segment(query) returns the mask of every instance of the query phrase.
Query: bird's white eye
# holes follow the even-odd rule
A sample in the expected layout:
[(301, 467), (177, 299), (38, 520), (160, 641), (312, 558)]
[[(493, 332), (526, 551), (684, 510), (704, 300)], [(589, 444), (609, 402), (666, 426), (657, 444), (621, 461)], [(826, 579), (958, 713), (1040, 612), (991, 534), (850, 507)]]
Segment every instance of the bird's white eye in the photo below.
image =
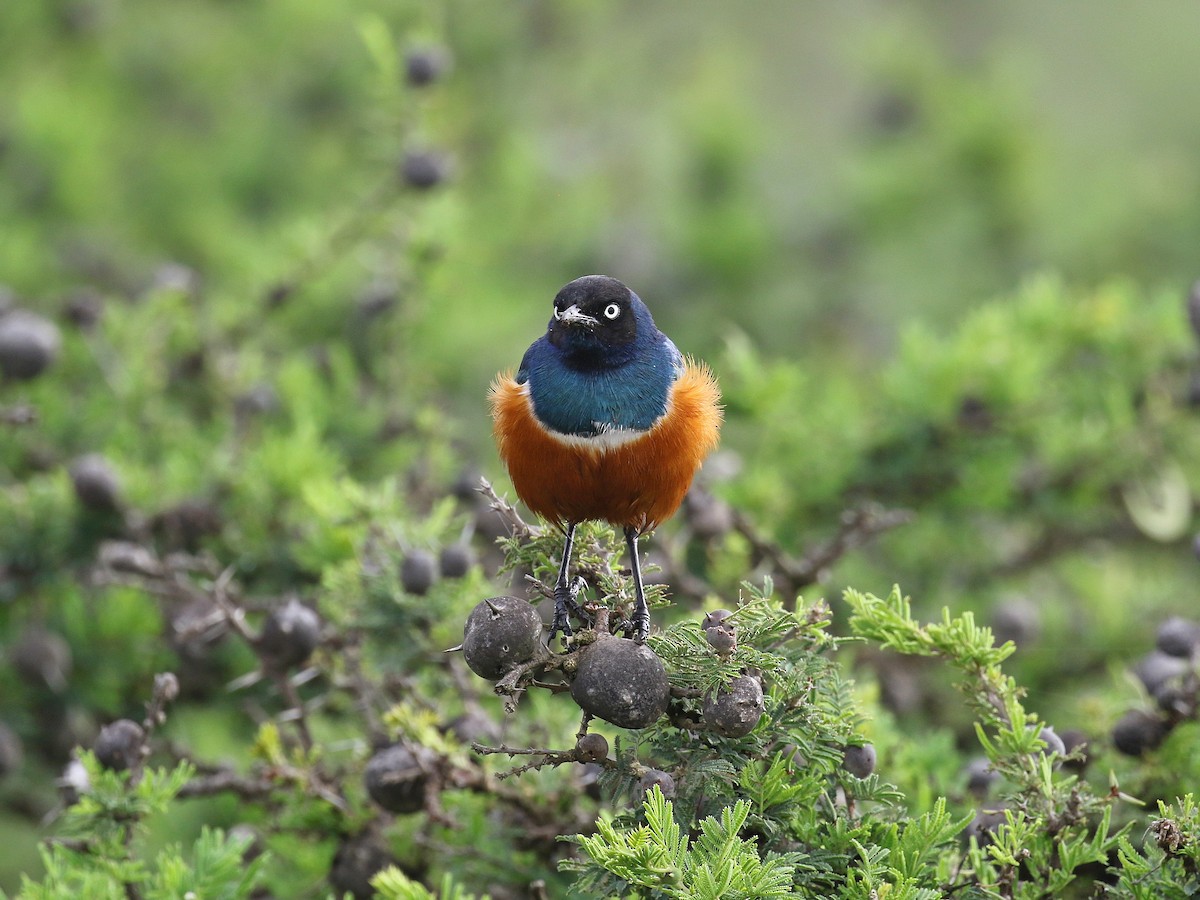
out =
[(615, 303), (611, 303), (605, 307), (604, 312), (605, 317), (610, 320), (614, 320), (621, 314), (621, 309), (619, 305)]

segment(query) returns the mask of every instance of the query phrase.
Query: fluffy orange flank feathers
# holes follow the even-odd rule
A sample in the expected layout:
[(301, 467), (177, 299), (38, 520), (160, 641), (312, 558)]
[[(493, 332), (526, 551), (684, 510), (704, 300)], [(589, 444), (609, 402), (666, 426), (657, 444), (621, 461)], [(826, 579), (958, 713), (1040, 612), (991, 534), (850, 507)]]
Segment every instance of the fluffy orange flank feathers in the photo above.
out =
[(494, 432), (500, 453), (519, 497), (534, 512), (561, 525), (599, 519), (644, 533), (670, 517), (679, 506), (704, 458), (717, 444), (722, 417), (718, 385), (707, 367), (688, 360), (683, 373), (672, 387), (666, 412), (646, 433), (617, 446), (587, 446), (585, 440), (569, 440), (548, 430), (535, 416), (527, 386), (519, 385), (510, 373), (499, 376), (491, 387), (489, 398), (494, 421)]

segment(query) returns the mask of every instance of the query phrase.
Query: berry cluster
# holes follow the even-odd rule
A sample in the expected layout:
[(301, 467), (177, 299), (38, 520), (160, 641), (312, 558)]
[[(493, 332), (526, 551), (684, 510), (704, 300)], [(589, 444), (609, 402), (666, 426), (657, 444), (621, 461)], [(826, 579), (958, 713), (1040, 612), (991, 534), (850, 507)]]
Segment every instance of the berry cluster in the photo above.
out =
[(58, 358), (62, 342), (59, 330), (53, 322), (35, 313), (19, 309), (6, 309), (0, 300), (0, 377), (16, 380), (29, 380), (42, 375)]
[(1114, 746), (1119, 752), (1131, 756), (1141, 756), (1159, 747), (1175, 727), (1182, 722), (1196, 718), (1200, 693), (1200, 623), (1180, 617), (1173, 617), (1161, 622), (1157, 632), (1155, 649), (1144, 656), (1133, 667), (1134, 673), (1153, 702), (1153, 709), (1136, 708), (1126, 711), (1113, 727), (1111, 737)]
[[(625, 574), (613, 567), (621, 552), (616, 537), (599, 526), (582, 534), (588, 580), (599, 586), (603, 602), (584, 602), (583, 609), (593, 624), (578, 631), (558, 653), (544, 643), (544, 622), (532, 602), (511, 596), (491, 597), (480, 602), (467, 617), (461, 647), (466, 665), (477, 675), (490, 681), (512, 713), (525, 692), (540, 688), (556, 694), (568, 693), (583, 715), (574, 747), (560, 750), (474, 743), (476, 752), (533, 758), (504, 775), (575, 763), (588, 794), (639, 798), (657, 786), (664, 797), (714, 805), (730, 784), (713, 781), (709, 767), (748, 755), (799, 772), (826, 786), (849, 807), (875, 790), (876, 749), (839, 719), (827, 721), (814, 704), (814, 684), (836, 682), (831, 665), (818, 651), (837, 647), (824, 632), (829, 612), (821, 603), (802, 613), (787, 613), (761, 595), (733, 609), (715, 609), (676, 624), (641, 644), (617, 635)], [(535, 555), (554, 551), (554, 536), (526, 524), (513, 509), (491, 495), (514, 538), (505, 543), (509, 561), (537, 572), (554, 572), (554, 559)], [(623, 748), (620, 737), (611, 755), (609, 737), (589, 729), (594, 719), (622, 729), (640, 730), (636, 755)], [(534, 577), (542, 599), (549, 603), (551, 592)]]

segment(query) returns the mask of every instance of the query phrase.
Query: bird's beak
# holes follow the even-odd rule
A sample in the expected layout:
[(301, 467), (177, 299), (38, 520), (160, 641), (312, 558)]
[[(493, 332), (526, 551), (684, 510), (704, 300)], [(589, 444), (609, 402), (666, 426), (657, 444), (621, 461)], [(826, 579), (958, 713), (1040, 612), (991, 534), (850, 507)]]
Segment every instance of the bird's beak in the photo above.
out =
[(593, 327), (598, 324), (598, 320), (581, 312), (578, 306), (574, 304), (560, 311), (556, 308), (553, 315), (555, 320), (567, 325), (578, 324), (587, 327)]

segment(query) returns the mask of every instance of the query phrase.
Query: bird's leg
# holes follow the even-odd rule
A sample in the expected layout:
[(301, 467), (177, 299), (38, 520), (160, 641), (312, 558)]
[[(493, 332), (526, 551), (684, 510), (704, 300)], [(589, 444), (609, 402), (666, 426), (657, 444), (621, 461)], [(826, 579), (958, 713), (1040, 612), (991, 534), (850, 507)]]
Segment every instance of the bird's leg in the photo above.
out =
[(638, 643), (644, 643), (649, 631), (650, 619), (648, 607), (645, 596), (637, 545), (638, 529), (628, 525), (624, 530), (634, 584), (636, 598), (633, 614), (629, 622), (625, 626), (626, 631), (632, 631), (634, 640)]
[(569, 619), (572, 613), (588, 622), (588, 618), (574, 598), (586, 584), (581, 577), (576, 577), (573, 581), (569, 579), (569, 570), (573, 547), (576, 525), (572, 523), (567, 525), (565, 543), (559, 572), (554, 591), (555, 606), (549, 639), (550, 643), (560, 631), (567, 638), (573, 634)]

